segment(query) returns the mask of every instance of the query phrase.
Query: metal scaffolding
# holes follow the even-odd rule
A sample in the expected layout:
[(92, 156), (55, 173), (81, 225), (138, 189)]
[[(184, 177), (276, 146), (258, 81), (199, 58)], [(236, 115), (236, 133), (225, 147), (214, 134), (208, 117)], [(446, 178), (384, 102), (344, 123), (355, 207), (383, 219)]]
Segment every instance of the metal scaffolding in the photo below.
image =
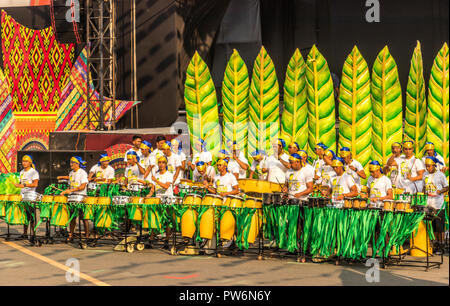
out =
[[(87, 82), (86, 86), (87, 90), (87, 117), (89, 124), (89, 129), (102, 130), (111, 129), (115, 129), (116, 66), (115, 61), (115, 5), (114, 0), (85, 0), (86, 28), (86, 43), (88, 44), (87, 59)], [(92, 89), (96, 89), (99, 95), (97, 98)], [(106, 115), (109, 114), (110, 122), (106, 122)], [(91, 83), (95, 88), (89, 88)], [(111, 103), (104, 103), (109, 101), (110, 99)]]

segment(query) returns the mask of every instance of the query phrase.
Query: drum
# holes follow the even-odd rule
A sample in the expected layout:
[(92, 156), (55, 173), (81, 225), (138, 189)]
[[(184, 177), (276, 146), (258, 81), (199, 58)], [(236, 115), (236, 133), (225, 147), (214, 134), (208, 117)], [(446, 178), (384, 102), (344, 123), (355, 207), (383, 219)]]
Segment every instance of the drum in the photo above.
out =
[(128, 187), (129, 190), (135, 192), (139, 192), (142, 188), (144, 186), (137, 184), (130, 184)]
[(131, 203), (134, 204), (142, 204), (144, 200), (144, 198), (142, 197), (131, 197)]
[(29, 192), (26, 192), (22, 194), (22, 201), (29, 202), (37, 202), (41, 201), (42, 197), (43, 196), (38, 193), (33, 191)]
[(353, 202), (352, 200), (354, 199), (350, 198), (344, 198), (344, 206), (342, 207), (347, 208), (352, 208), (353, 206)]
[(223, 204), (223, 197), (219, 195), (211, 194), (207, 194), (209, 195), (205, 195), (202, 200), (201, 205), (212, 206), (222, 206)]
[(6, 202), (8, 199), (8, 195), (0, 195), (0, 218), (5, 216), (6, 214)]
[(366, 208), (367, 206), (367, 199), (363, 198), (361, 199), (360, 200), (360, 206), (361, 210), (362, 208)]
[(395, 207), (395, 202), (392, 200), (387, 200), (383, 201), (383, 210), (388, 211), (393, 211)]
[(125, 205), (130, 202), (130, 197), (128, 196), (114, 196), (113, 199), (113, 204), (116, 205)]
[(353, 199), (352, 200), (352, 208), (356, 209), (360, 209), (360, 200), (359, 198), (355, 198)]
[(225, 197), (224, 203), (223, 205), (228, 207), (235, 208), (239, 208), (243, 206), (243, 202), (244, 202), (243, 198), (242, 198), (238, 196), (230, 195)]
[(378, 201), (376, 202), (369, 202), (371, 203), (367, 206), (371, 209), (383, 209), (383, 207), (384, 203), (382, 201)]
[(369, 188), (366, 186), (361, 186), (361, 190), (360, 194), (362, 198), (367, 198), (369, 195)]
[(161, 198), (157, 197), (148, 197), (144, 199), (144, 204), (151, 205), (157, 205), (161, 204)]
[(23, 225), (28, 224), (28, 220), (25, 209), (25, 205), (23, 204), (19, 201), (11, 201), (12, 203), (6, 207), (5, 212), (5, 220), (7, 224), (12, 225)]
[(235, 233), (236, 221), (233, 215), (232, 211), (228, 210), (222, 215), (221, 221), (220, 219), (220, 239), (227, 240), (231, 240)]
[(71, 203), (83, 203), (86, 196), (85, 195), (75, 194), (70, 194), (68, 197), (68, 202)]
[(138, 221), (142, 221), (143, 219), (143, 213), (142, 208), (137, 205), (144, 203), (143, 202), (144, 198), (140, 197), (131, 197), (131, 203), (132, 205), (128, 208), (129, 218), (131, 220)]
[[(251, 222), (251, 223), (247, 239), (248, 243), (253, 244), (255, 241), (259, 233), (262, 223), (262, 219), (258, 212), (255, 212), (252, 217)], [(245, 238), (243, 235), (242, 241), (245, 242)]]
[(194, 194), (188, 194), (184, 197), (183, 204), (188, 205), (201, 205), (202, 201), (202, 197), (200, 195)]
[(244, 207), (253, 208), (262, 208), (262, 199), (259, 198), (247, 197), (244, 203)]
[(59, 196), (54, 196), (54, 202), (61, 203), (66, 203), (68, 202), (68, 198), (65, 196), (57, 195)]
[[(421, 221), (418, 227), (417, 231), (413, 231), (413, 236), (410, 240), (410, 252), (411, 256), (416, 257), (426, 257), (427, 255), (425, 251), (426, 249), (430, 256), (431, 254), (432, 256), (432, 248), (431, 243), (427, 234), (426, 227), (424, 221)], [(427, 248), (427, 244), (428, 246), (428, 251)]]
[(273, 193), (272, 196), (272, 204), (277, 205), (279, 205), (283, 203), (284, 195), (283, 193), (280, 193), (276, 192), (278, 193)]
[(399, 200), (395, 201), (395, 210), (398, 211), (403, 211), (408, 210), (410, 209), (410, 205), (409, 201), (405, 200)]
[(8, 201), (13, 202), (21, 202), (22, 200), (22, 196), (20, 195), (14, 194), (16, 195), (9, 195), (8, 197)]
[(58, 226), (65, 227), (68, 225), (69, 217), (69, 212), (66, 202), (67, 204), (67, 198), (64, 196), (55, 196), (55, 201), (53, 205), (52, 206), (52, 211), (50, 223), (53, 226)]
[(281, 184), (270, 182), (270, 190), (272, 193), (277, 192), (278, 192), (278, 193), (282, 191), (282, 189), (283, 185)]
[(250, 179), (239, 179), (238, 181), (239, 187), (243, 192), (248, 193), (259, 193), (264, 194), (262, 193), (267, 193), (267, 191), (271, 190), (271, 182), (262, 180)]
[(181, 235), (184, 237), (188, 238), (192, 238), (196, 230), (196, 225), (198, 213), (194, 210), (192, 208), (188, 208), (184, 213), (181, 219)]
[(399, 195), (404, 194), (405, 190), (406, 189), (400, 188), (394, 188), (394, 195)]
[(291, 198), (287, 200), (287, 205), (304, 206), (306, 206), (308, 202), (297, 198)]
[[(111, 200), (110, 197), (98, 197), (97, 200), (97, 204), (100, 205), (109, 205), (111, 204)], [(127, 201), (128, 203), (128, 200)]]
[(88, 205), (93, 205), (97, 204), (98, 200), (98, 198), (96, 197), (86, 197), (84, 203)]
[(88, 182), (87, 189), (90, 191), (92, 191), (97, 189), (98, 185), (98, 184), (94, 182), (90, 182), (89, 184)]
[(41, 202), (46, 203), (52, 203), (54, 200), (54, 196), (50, 195), (43, 195), (41, 201)]

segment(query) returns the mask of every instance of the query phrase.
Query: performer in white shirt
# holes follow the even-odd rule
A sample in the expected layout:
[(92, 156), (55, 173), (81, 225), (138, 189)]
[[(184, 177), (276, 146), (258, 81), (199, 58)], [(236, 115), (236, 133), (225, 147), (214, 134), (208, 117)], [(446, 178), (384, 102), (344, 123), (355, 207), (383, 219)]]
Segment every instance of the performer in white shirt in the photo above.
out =
[(188, 166), (193, 172), (195, 169), (195, 164), (200, 161), (204, 162), (208, 165), (211, 165), (212, 161), (212, 156), (211, 152), (207, 151), (207, 142), (202, 139), (198, 139), (195, 143), (196, 151), (198, 153), (193, 154), (192, 161), (188, 161)]
[(306, 171), (308, 170), (303, 167), (304, 163), (300, 155), (295, 153), (290, 156), (290, 164), (291, 168), (286, 173), (286, 180), (285, 185), (283, 188), (283, 192), (288, 193), (289, 198), (297, 198), (305, 201), (308, 199), (308, 195), (313, 191), (313, 177)]
[(289, 162), (289, 155), (284, 152), (285, 142), (284, 140), (280, 138), (273, 145), (273, 149), (274, 153), (269, 157), (267, 161), (269, 173), (268, 174), (268, 181), (279, 184), (285, 184), (285, 177), (286, 171), (290, 168), (287, 168), (284, 164)]
[(425, 161), (425, 165), (427, 172), (425, 173), (423, 181), (425, 186), (424, 190), (427, 197), (427, 206), (432, 207), (434, 210), (438, 211), (437, 216), (438, 218), (433, 221), (433, 224), (435, 231), (438, 235), (438, 241), (440, 242), (444, 241), (445, 225), (445, 216), (444, 197), (444, 193), (448, 192), (449, 188), (445, 175), (441, 171), (437, 170), (437, 164), (441, 163), (436, 157), (432, 156), (427, 156)]
[(144, 180), (145, 169), (140, 165), (140, 158), (138, 157), (136, 152), (133, 151), (128, 153), (127, 158), (127, 166), (125, 169), (125, 178), (124, 185), (129, 187), (127, 188), (130, 189), (131, 185), (145, 185), (146, 183)]
[(328, 185), (329, 188), (327, 192), (328, 196), (331, 195), (331, 199), (333, 204), (338, 207), (342, 207), (344, 203), (344, 197), (355, 197), (359, 194), (354, 180), (352, 176), (347, 174), (344, 170), (344, 159), (337, 157), (332, 161), (332, 167), (336, 174), (336, 176), (332, 177)]
[(297, 154), (301, 157), (302, 161), (302, 168), (305, 172), (308, 178), (310, 177), (314, 182), (315, 171), (313, 166), (308, 163), (308, 156), (307, 152), (303, 150), (299, 150)]
[(398, 180), (398, 187), (404, 189), (404, 192), (412, 194), (422, 192), (423, 188), (423, 173), (425, 172), (425, 168), (421, 160), (414, 156), (414, 145), (412, 141), (404, 141), (403, 144), (403, 151), (405, 156), (402, 159), (399, 168), (400, 177)]
[(402, 153), (402, 144), (398, 142), (394, 142), (391, 146), (391, 150), (392, 154), (388, 160), (386, 164), (383, 169), (383, 172), (390, 178), (393, 188), (394, 188), (398, 187), (400, 175), (399, 170), (399, 166), (401, 163), (404, 156)]
[(393, 200), (393, 191), (391, 182), (389, 178), (383, 174), (381, 166), (378, 161), (370, 161), (369, 166), (370, 176), (367, 182), (367, 186), (369, 189), (369, 195), (370, 203), (380, 208), (384, 200)]
[(445, 161), (443, 157), (436, 152), (434, 144), (431, 142), (426, 142), (425, 147), (425, 154), (422, 159), (422, 161), (425, 165), (426, 158), (429, 156), (435, 157), (441, 163), (437, 163), (436, 166), (437, 170), (442, 172), (445, 173), (448, 171), (448, 167), (445, 165)]
[[(19, 176), (20, 179), (18, 184), (13, 183), (16, 188), (21, 188), (21, 194), (29, 192), (35, 192), (39, 182), (39, 173), (35, 170), (35, 166), (32, 157), (29, 155), (24, 155), (22, 158), (22, 162), (23, 170), (21, 170)], [(30, 226), (33, 232), (33, 238), (35, 233), (34, 226), (35, 228), (35, 221), (32, 217), (30, 210), (29, 212), (27, 206), (26, 212), (28, 220), (30, 220)], [(29, 239), (27, 234), (28, 230), (28, 225), (23, 225), (23, 234), (20, 238), (25, 239)]]
[(105, 154), (101, 154), (98, 164), (94, 165), (90, 170), (89, 172), (88, 179), (89, 181), (100, 182), (106, 182), (108, 185), (114, 179), (114, 175), (115, 173), (114, 168), (113, 168), (109, 165), (110, 161), (109, 155)]
[(228, 163), (228, 168), (231, 169), (237, 169), (238, 173), (237, 175), (236, 170), (231, 170), (231, 171), (236, 177), (236, 179), (245, 179), (247, 176), (247, 171), (250, 167), (249, 166), (248, 161), (244, 154), (240, 149), (239, 151), (237, 144), (234, 142), (232, 145), (231, 157)]
[(257, 150), (253, 152), (252, 151), (251, 157), (252, 155), (253, 161), (250, 170), (249, 178), (254, 178), (254, 174), (256, 174), (258, 180), (267, 180), (268, 174), (268, 168), (267, 157), (265, 151), (261, 150)]
[[(61, 195), (74, 194), (87, 195), (88, 176), (85, 170), (86, 166), (86, 162), (82, 158), (78, 156), (73, 156), (70, 160), (70, 166), (72, 170), (69, 174), (69, 176), (61, 176), (57, 177), (58, 180), (65, 179), (69, 180), (69, 188), (62, 192)], [(76, 224), (76, 218), (73, 218), (70, 223), (69, 235), (66, 242), (73, 241), (73, 235)], [(85, 232), (85, 237), (88, 238), (89, 236), (89, 225), (88, 220), (85, 220), (82, 212), (79, 218), (83, 220)], [(73, 213), (73, 211), (70, 212)]]
[(196, 168), (193, 173), (193, 182), (198, 183), (203, 183), (206, 181), (213, 184), (216, 174), (213, 166), (209, 166), (205, 163), (200, 161), (196, 164)]
[[(156, 149), (153, 150), (151, 154), (152, 157), (155, 158), (155, 164), (157, 163), (156, 158), (157, 156), (161, 156), (164, 154), (163, 151), (162, 147), (165, 142), (166, 144), (166, 139), (163, 135), (159, 135), (156, 139)], [(157, 166), (155, 171), (156, 172), (157, 170)]]
[(138, 135), (134, 135), (132, 139), (132, 143), (133, 147), (128, 150), (125, 154), (125, 156), (124, 161), (127, 162), (127, 157), (128, 153), (132, 151), (136, 152), (137, 156), (140, 158), (142, 155), (141, 149), (142, 137)]
[(171, 149), (171, 142), (167, 141), (166, 143), (162, 145), (164, 155), (166, 156), (168, 162), (167, 163), (168, 171), (173, 175), (174, 185), (179, 184), (180, 180), (179, 173), (180, 175), (181, 165), (181, 161), (179, 155), (173, 153)]
[(235, 195), (239, 194), (238, 183), (236, 177), (227, 171), (228, 162), (224, 159), (220, 159), (216, 164), (217, 165), (218, 173), (215, 178), (213, 187), (209, 182), (205, 182), (205, 186), (208, 190), (210, 192), (214, 194), (218, 194), (223, 197), (230, 195)]
[(151, 143), (145, 140), (143, 140), (141, 145), (141, 149), (142, 155), (140, 158), (139, 163), (141, 166), (145, 171), (143, 175), (143, 180), (147, 180), (149, 177), (150, 172), (151, 172), (153, 167), (155, 167), (156, 162), (154, 162), (155, 158), (151, 154), (153, 150), (152, 147)]
[(328, 186), (330, 182), (331, 178), (335, 176), (335, 171), (334, 171), (332, 166), (332, 162), (336, 157), (335, 152), (329, 149), (327, 149), (323, 151), (322, 159), (318, 161), (319, 167), (315, 173), (315, 179), (317, 184), (319, 185)]
[(358, 188), (358, 191), (361, 191), (361, 178), (366, 179), (367, 177), (363, 167), (360, 162), (352, 158), (352, 154), (349, 147), (342, 147), (340, 150), (340, 157), (344, 159), (345, 163), (345, 164), (344, 168), (347, 173), (353, 177)]
[(178, 155), (181, 163), (179, 177), (179, 179), (183, 179), (186, 178), (185, 174), (186, 168), (187, 170), (186, 159), (187, 161), (186, 154), (183, 152), (182, 147), (182, 142), (175, 139), (172, 139), (171, 141), (172, 153)]

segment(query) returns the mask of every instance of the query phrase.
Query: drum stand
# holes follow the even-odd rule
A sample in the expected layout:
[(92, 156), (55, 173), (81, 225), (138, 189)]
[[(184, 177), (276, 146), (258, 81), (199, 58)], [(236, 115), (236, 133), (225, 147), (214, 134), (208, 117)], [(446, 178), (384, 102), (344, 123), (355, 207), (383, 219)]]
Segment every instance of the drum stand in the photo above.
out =
[[(444, 261), (444, 248), (443, 243), (438, 237), (439, 243), (439, 247), (435, 255), (440, 256), (440, 261), (430, 261), (430, 256), (434, 256), (428, 252), (429, 244), (429, 233), (428, 226), (425, 226), (426, 244), (426, 250), (422, 250), (422, 249), (418, 247), (413, 245), (408, 251), (403, 254), (395, 255), (389, 255), (388, 258), (382, 257), (382, 266), (384, 269), (388, 267), (386, 266), (392, 265), (389, 259), (390, 258), (396, 259), (395, 266), (399, 266), (420, 267), (424, 265), (417, 265), (417, 263), (422, 264), (426, 263), (425, 267), (425, 271), (428, 272), (432, 268), (440, 268)], [(406, 254), (415, 249), (426, 253), (426, 262), (419, 260), (406, 259)], [(438, 217), (433, 215), (425, 215), (423, 221), (431, 221)], [(413, 242), (414, 237), (411, 237)]]

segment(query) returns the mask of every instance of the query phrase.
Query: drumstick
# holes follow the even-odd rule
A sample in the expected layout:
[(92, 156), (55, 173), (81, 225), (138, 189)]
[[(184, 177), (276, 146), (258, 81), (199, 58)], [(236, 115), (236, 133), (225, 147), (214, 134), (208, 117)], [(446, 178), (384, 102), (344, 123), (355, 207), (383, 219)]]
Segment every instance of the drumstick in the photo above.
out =
[(50, 187), (62, 192), (64, 191), (60, 189), (59, 189), (52, 185), (50, 185)]

